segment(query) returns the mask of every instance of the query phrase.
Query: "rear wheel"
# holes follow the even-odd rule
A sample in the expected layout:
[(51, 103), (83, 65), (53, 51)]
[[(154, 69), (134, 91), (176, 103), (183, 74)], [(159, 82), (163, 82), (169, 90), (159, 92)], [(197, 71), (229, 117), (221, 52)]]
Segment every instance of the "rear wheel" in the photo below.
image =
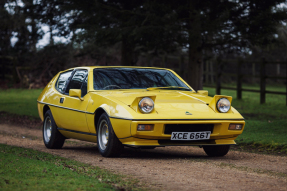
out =
[(52, 114), (50, 110), (48, 110), (45, 114), (44, 118), (43, 129), (43, 140), (46, 147), (50, 149), (61, 149), (65, 141), (65, 137), (57, 130), (57, 127), (53, 118)]
[(101, 155), (105, 157), (112, 157), (119, 156), (121, 153), (123, 149), (123, 145), (122, 144), (117, 137), (114, 132), (108, 116), (106, 113), (103, 113), (100, 117), (99, 121), (97, 125), (97, 141), (98, 149)]
[(203, 146), (203, 148), (206, 154), (211, 157), (217, 157), (224, 156), (229, 152), (230, 146), (231, 145), (214, 145), (210, 146)]

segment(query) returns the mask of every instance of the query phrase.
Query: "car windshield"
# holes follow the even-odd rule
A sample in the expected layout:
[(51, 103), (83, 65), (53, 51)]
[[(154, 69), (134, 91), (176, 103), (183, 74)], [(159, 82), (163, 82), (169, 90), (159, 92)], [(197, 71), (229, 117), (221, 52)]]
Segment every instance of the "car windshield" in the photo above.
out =
[(94, 89), (97, 90), (123, 89), (143, 89), (154, 90), (152, 89), (179, 90), (192, 91), (187, 85), (178, 78), (171, 72), (167, 70), (159, 69), (134, 68), (95, 68), (94, 71)]

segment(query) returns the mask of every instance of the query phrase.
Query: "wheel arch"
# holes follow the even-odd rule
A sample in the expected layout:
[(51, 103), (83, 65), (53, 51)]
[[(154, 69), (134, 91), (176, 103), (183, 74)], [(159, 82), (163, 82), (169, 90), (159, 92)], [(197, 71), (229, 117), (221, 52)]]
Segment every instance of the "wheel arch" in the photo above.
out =
[(94, 118), (94, 122), (96, 133), (97, 131), (97, 126), (100, 116), (104, 113), (105, 113), (109, 116), (105, 109), (104, 109), (101, 107), (100, 107), (96, 109), (94, 116), (95, 116)]
[[(104, 114), (106, 114), (108, 118), (110, 117), (108, 113), (105, 108), (99, 107), (95, 112), (95, 121), (95, 125), (97, 136), (97, 141), (98, 149), (101, 155), (105, 157), (110, 157), (119, 156), (121, 153), (123, 149), (123, 145), (122, 144), (115, 133), (113, 125), (110, 124), (108, 128), (109, 129), (109, 133), (108, 138), (109, 141), (104, 143), (101, 138), (102, 138), (102, 136), (98, 136), (97, 125), (101, 116)], [(104, 148), (103, 149), (101, 145), (103, 145), (104, 144), (106, 143), (106, 147)], [(108, 120), (107, 123), (109, 123)]]
[(46, 104), (43, 108), (43, 116), (45, 116), (45, 114), (49, 109), (50, 111), (50, 107), (47, 105)]
[(97, 127), (100, 117), (103, 113), (106, 113), (109, 118), (112, 128), (114, 132), (118, 138), (122, 138), (131, 136), (131, 121), (129, 120), (124, 120), (112, 118), (109, 116), (111, 116), (110, 112), (111, 112), (109, 107), (105, 104), (104, 104), (97, 108), (94, 114), (94, 127), (97, 135)]

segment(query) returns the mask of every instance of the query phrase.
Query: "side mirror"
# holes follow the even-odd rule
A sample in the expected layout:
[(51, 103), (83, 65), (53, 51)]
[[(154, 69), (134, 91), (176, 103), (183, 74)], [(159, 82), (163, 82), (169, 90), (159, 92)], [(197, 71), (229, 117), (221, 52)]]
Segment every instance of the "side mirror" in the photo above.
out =
[(198, 90), (197, 93), (208, 96), (208, 91), (206, 90)]
[(70, 89), (69, 92), (69, 96), (73, 97), (77, 97), (81, 100), (83, 100), (83, 98), (81, 96), (81, 90), (79, 89)]

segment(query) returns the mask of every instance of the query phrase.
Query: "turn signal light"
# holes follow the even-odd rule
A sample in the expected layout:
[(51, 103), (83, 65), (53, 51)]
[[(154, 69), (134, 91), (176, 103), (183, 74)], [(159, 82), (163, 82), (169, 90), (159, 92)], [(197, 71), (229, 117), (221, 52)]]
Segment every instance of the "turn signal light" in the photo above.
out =
[(154, 125), (138, 125), (137, 130), (140, 131), (153, 131), (154, 127)]
[(241, 130), (243, 126), (241, 125), (243, 124), (230, 124), (229, 126), (229, 130)]

